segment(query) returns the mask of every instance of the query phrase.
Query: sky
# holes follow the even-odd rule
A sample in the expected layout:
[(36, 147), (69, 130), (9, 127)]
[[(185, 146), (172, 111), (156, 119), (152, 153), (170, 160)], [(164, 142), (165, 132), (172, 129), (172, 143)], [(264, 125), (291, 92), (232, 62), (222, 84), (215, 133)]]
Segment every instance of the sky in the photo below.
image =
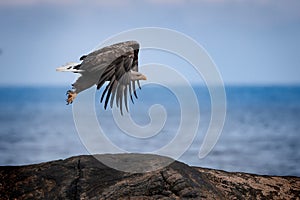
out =
[[(123, 31), (145, 27), (161, 27), (175, 30), (189, 36), (199, 43), (209, 54), (217, 66), (225, 84), (266, 84), (270, 85), (291, 84), (300, 84), (300, 1), (296, 0), (177, 0), (146, 0), (142, 1), (132, 0), (84, 0), (0, 0), (0, 86), (13, 85), (62, 85), (69, 84), (74, 81), (75, 75), (56, 73), (55, 68), (71, 61), (78, 61), (80, 56), (91, 51), (108, 38)], [(144, 64), (142, 59), (139, 64)]]

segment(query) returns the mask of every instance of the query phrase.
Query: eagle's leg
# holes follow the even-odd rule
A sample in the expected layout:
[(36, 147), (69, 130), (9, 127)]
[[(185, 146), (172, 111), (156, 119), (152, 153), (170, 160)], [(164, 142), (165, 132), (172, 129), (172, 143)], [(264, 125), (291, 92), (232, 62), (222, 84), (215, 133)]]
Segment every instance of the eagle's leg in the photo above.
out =
[(67, 96), (67, 101), (66, 99), (67, 105), (72, 104), (77, 95), (77, 93), (71, 90), (68, 90), (66, 94)]

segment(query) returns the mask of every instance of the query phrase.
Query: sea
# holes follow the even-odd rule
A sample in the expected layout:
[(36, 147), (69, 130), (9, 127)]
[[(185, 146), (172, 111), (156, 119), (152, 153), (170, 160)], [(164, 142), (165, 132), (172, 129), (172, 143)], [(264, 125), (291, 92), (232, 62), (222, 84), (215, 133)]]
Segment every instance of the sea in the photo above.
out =
[[(233, 172), (243, 172), (267, 175), (290, 176), (300, 176), (300, 86), (239, 86), (231, 85), (225, 86), (226, 98), (226, 116), (223, 128), (214, 148), (203, 158), (199, 158), (198, 154), (208, 129), (211, 119), (212, 103), (208, 89), (204, 86), (193, 85), (193, 89), (198, 102), (200, 119), (198, 128), (195, 137), (178, 160), (189, 165), (223, 170)], [(73, 105), (66, 105), (65, 98), (68, 87), (46, 86), (41, 87), (1, 86), (0, 95), (0, 165), (25, 165), (66, 158), (77, 155), (90, 154), (89, 147), (82, 141), (82, 137), (75, 126), (73, 109), (76, 103), (76, 98)], [(163, 147), (175, 137), (182, 119), (181, 103), (169, 89), (155, 85), (149, 85), (137, 91), (138, 100), (134, 98), (134, 103), (129, 102), (129, 113), (135, 123), (145, 127), (162, 116), (149, 115), (150, 106), (159, 104), (166, 111), (166, 120), (161, 130), (155, 135), (149, 138), (135, 137), (124, 132), (115, 122), (110, 107), (105, 110), (100, 102), (101, 90), (96, 92), (94, 99), (94, 105), (97, 118), (107, 138), (114, 144), (127, 152), (148, 153)], [(189, 115), (185, 115), (185, 123), (194, 120)], [(185, 87), (177, 86), (179, 91), (186, 91)], [(186, 111), (195, 112), (196, 108)], [(99, 143), (101, 146), (101, 141), (94, 141)], [(123, 112), (126, 112), (123, 105)]]

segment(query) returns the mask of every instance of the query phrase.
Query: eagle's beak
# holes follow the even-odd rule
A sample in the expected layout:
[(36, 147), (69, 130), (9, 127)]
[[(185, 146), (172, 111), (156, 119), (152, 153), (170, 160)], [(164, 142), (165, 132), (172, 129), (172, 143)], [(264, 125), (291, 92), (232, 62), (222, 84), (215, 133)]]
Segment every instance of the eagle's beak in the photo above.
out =
[(147, 80), (147, 77), (144, 75), (142, 75), (141, 80)]

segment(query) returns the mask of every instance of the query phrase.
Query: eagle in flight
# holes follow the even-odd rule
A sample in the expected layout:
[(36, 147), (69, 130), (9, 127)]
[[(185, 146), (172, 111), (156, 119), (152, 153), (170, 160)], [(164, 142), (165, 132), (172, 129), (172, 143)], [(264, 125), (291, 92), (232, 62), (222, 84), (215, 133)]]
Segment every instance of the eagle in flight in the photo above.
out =
[(137, 99), (136, 88), (136, 83), (141, 90), (139, 80), (146, 80), (146, 76), (139, 72), (138, 71), (138, 63), (139, 43), (135, 41), (127, 41), (108, 46), (97, 50), (81, 57), (79, 63), (68, 63), (65, 65), (56, 69), (56, 71), (78, 73), (82, 75), (72, 84), (72, 90), (67, 90), (67, 105), (72, 103), (79, 93), (97, 84), (97, 89), (99, 89), (103, 86), (105, 82), (109, 82), (102, 93), (100, 103), (105, 99), (104, 108), (106, 109), (109, 102), (111, 109), (115, 99), (117, 107), (119, 107), (121, 114), (123, 114), (122, 105), (124, 100), (125, 107), (128, 113), (128, 93), (133, 103), (132, 93)]

